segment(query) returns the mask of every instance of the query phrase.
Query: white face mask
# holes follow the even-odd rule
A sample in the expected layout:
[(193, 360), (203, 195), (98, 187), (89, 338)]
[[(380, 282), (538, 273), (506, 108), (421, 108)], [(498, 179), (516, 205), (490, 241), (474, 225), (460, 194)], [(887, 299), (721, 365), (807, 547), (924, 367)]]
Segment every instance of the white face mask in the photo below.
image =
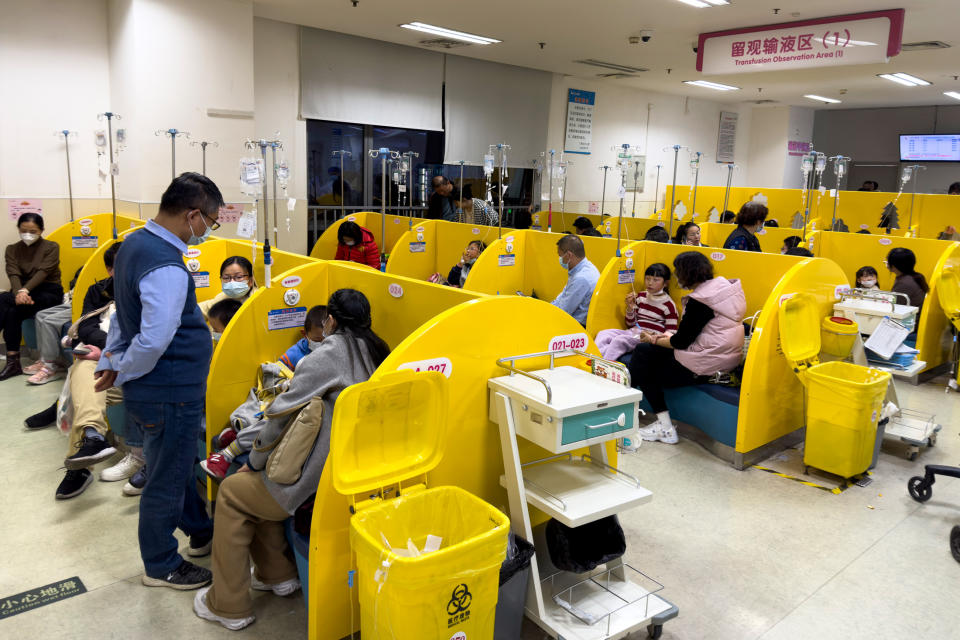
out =
[(867, 288), (871, 288), (877, 284), (877, 283), (876, 279), (861, 279), (861, 283), (862, 287)]
[(308, 340), (308, 345), (309, 351), (313, 352), (314, 351), (322, 344), (322, 341), (316, 341), (310, 340), (308, 337), (307, 342)]
[(39, 234), (29, 233), (21, 233), (20, 236), (21, 240), (27, 245), (31, 245), (39, 239)]
[(355, 242), (351, 240), (346, 240), (345, 242), (344, 240), (344, 245), (348, 247), (353, 247), (355, 246)]
[(212, 338), (214, 342), (218, 342), (221, 338), (222, 334), (221, 332), (213, 332), (212, 330), (211, 335), (212, 333)]
[(230, 281), (222, 284), (222, 290), (228, 297), (236, 299), (241, 298), (247, 294), (251, 287), (246, 282), (240, 281)]
[(200, 218), (205, 230), (201, 236), (196, 236), (193, 230), (193, 224), (190, 223), (191, 236), (186, 243), (189, 245), (197, 245), (201, 244), (207, 240), (213, 231), (206, 222), (205, 217), (201, 212)]

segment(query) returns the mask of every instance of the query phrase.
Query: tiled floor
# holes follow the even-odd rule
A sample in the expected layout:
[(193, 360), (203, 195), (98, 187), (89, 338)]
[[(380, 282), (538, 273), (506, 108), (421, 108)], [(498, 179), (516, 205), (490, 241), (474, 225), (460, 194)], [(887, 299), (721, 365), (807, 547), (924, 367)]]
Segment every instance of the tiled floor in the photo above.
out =
[[(737, 471), (687, 440), (678, 445), (646, 444), (623, 465), (655, 494), (652, 502), (621, 516), (628, 538), (627, 561), (665, 585), (664, 596), (679, 606), (681, 616), (665, 625), (663, 638), (792, 640), (808, 639), (956, 638), (960, 627), (960, 567), (951, 557), (947, 541), (951, 526), (960, 523), (960, 485), (951, 479), (937, 480), (932, 500), (922, 506), (908, 498), (905, 481), (926, 463), (960, 463), (960, 394), (944, 395), (942, 378), (920, 387), (898, 385), (904, 405), (937, 412), (943, 427), (937, 448), (922, 452), (916, 463), (905, 460), (902, 444), (888, 440), (869, 487), (852, 487), (838, 496), (756, 470)], [(60, 382), (29, 389), (22, 377), (0, 383), (5, 448), (0, 449), (2, 534), (6, 553), (0, 565), (0, 598), (77, 575), (85, 582), (88, 593), (0, 621), (0, 638), (193, 638), (238, 637), (233, 633), (194, 617), (191, 607), (193, 594), (143, 587), (136, 537), (137, 499), (121, 496), (121, 483), (95, 482), (80, 498), (55, 502), (54, 491), (61, 478), (66, 439), (53, 428), (31, 433), (22, 427), (23, 418), (54, 401)], [(306, 614), (301, 596), (282, 598), (261, 594), (255, 603), (258, 622), (242, 635), (255, 638), (304, 638)], [(528, 623), (523, 640), (547, 637)], [(789, 457), (769, 464), (796, 474)]]

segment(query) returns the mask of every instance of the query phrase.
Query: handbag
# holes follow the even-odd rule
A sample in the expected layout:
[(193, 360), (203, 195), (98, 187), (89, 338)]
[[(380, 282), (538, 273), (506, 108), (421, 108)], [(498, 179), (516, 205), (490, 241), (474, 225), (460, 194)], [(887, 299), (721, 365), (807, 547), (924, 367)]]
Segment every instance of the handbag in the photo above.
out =
[[(305, 463), (312, 450), (321, 429), (323, 420), (323, 398), (317, 395), (304, 405), (292, 408), (288, 413), (299, 410), (296, 416), (292, 418), (273, 442), (265, 446), (259, 446), (259, 439), (253, 448), (259, 452), (270, 452), (264, 471), (267, 478), (276, 483), (287, 485), (295, 483), (300, 477)], [(273, 415), (268, 417), (273, 418), (282, 416)]]

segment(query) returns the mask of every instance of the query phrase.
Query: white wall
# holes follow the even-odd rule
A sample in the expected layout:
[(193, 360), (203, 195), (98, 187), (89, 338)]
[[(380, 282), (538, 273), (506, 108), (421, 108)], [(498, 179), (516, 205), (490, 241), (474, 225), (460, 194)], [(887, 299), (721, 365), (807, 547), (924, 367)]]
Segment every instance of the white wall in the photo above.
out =
[(751, 187), (780, 188), (783, 180), (789, 127), (789, 107), (758, 107), (753, 109), (750, 137), (749, 153), (750, 163), (744, 184)]
[[(789, 106), (787, 129), (787, 141), (796, 141), (812, 143), (815, 110), (811, 108)], [(784, 163), (784, 169), (781, 184), (782, 188), (790, 188), (799, 189), (803, 187), (803, 177), (801, 171), (801, 164), (802, 156), (795, 155), (791, 156), (788, 148), (784, 145), (783, 150), (786, 155)]]
[[(574, 164), (569, 168), (567, 211), (586, 211), (589, 201), (600, 201), (604, 174), (599, 165), (615, 165), (616, 153), (610, 148), (626, 143), (645, 149), (647, 157), (644, 193), (637, 195), (637, 215), (645, 215), (652, 207), (656, 182), (656, 165), (662, 163), (659, 200), (672, 179), (674, 151), (663, 148), (679, 144), (704, 153), (700, 174), (700, 185), (722, 185), (726, 183), (727, 167), (716, 163), (717, 140), (720, 110), (739, 112), (735, 157), (740, 169), (734, 176), (734, 185), (744, 184), (748, 165), (751, 112), (749, 108), (644, 91), (622, 86), (612, 81), (555, 75), (548, 124), (548, 147), (561, 151), (564, 144), (568, 88), (575, 88), (597, 92), (593, 126), (592, 151), (590, 155), (566, 155)], [(612, 169), (608, 175), (606, 195), (606, 213), (619, 213), (619, 201), (616, 194), (620, 181), (619, 174)], [(689, 167), (689, 151), (681, 149), (676, 182), (681, 185), (692, 184), (693, 174)], [(632, 205), (632, 192), (628, 192), (625, 210), (629, 215)]]

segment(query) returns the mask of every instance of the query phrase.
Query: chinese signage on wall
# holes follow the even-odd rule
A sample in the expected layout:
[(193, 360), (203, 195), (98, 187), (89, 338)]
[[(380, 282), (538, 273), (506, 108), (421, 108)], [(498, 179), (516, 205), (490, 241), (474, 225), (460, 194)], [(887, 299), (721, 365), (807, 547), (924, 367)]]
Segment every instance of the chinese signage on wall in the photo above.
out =
[(736, 133), (737, 129), (738, 113), (734, 112), (721, 112), (719, 125), (718, 136), (716, 161), (719, 163), (734, 163)]
[(698, 48), (697, 70), (705, 74), (722, 74), (793, 69), (814, 69), (831, 66), (883, 63), (900, 52), (904, 13), (903, 8), (834, 17), (700, 34)]
[(573, 89), (568, 89), (568, 103), (566, 129), (564, 148), (565, 153), (591, 154), (593, 113), (595, 101), (595, 92)]

